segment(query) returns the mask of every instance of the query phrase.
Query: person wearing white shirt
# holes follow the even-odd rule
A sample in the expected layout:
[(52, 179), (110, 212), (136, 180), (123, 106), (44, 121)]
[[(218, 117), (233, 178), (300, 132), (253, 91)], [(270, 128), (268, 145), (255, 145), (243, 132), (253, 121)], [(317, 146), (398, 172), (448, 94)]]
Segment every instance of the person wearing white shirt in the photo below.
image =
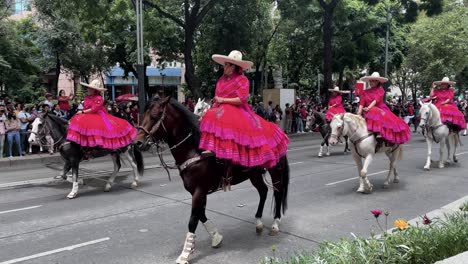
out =
[(6, 118), (6, 110), (4, 105), (2, 104), (0, 104), (0, 158), (3, 158), (4, 146), (6, 130), (5, 124)]

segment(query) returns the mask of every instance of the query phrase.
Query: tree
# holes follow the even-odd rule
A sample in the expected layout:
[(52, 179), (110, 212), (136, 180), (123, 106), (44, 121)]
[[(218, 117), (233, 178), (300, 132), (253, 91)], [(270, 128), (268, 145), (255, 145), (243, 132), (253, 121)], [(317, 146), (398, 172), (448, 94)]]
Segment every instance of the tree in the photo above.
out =
[(185, 65), (185, 78), (189, 88), (196, 97), (203, 97), (200, 89), (201, 85), (201, 82), (196, 74), (193, 56), (193, 51), (196, 46), (196, 34), (198, 33), (199, 27), (210, 10), (218, 3), (223, 0), (190, 0), (178, 1), (172, 0), (169, 4), (167, 0), (143, 0), (143, 4), (147, 7), (156, 9), (160, 15), (171, 20), (179, 27), (183, 30), (184, 38), (183, 52)]
[(464, 29), (468, 28), (468, 10), (463, 6), (459, 6), (459, 8), (442, 13), (441, 15), (430, 18), (426, 17), (421, 18), (412, 28), (409, 37), (409, 44), (408, 65), (416, 73), (416, 77), (421, 86), (427, 92), (434, 80), (438, 80), (445, 76), (447, 76), (453, 79), (458, 75), (462, 75), (466, 67), (468, 67), (468, 37), (468, 32)]

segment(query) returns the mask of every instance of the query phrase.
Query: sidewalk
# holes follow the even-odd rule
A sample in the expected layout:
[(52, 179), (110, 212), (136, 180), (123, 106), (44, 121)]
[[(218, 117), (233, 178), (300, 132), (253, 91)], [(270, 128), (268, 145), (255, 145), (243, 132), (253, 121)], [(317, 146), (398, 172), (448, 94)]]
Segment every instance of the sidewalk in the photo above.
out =
[(14, 157), (10, 158), (8, 157), (0, 158), (0, 168), (15, 167), (35, 165), (62, 162), (62, 160), (60, 154), (58, 153), (51, 154), (47, 153), (42, 153), (40, 154), (35, 154), (27, 155), (20, 157)]

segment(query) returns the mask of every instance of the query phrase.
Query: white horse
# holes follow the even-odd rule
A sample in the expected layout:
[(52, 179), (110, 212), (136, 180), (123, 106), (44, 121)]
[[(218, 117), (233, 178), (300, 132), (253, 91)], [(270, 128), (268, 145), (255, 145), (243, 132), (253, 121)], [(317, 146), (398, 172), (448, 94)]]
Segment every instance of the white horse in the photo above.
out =
[(201, 118), (211, 107), (212, 106), (208, 103), (204, 101), (206, 100), (204, 98), (202, 99), (198, 98), (198, 100), (194, 108), (194, 113)]
[[(331, 130), (331, 135), (329, 141), (330, 144), (334, 145), (338, 143), (338, 139), (342, 136), (348, 136), (351, 143), (352, 155), (358, 169), (360, 177), (360, 185), (356, 192), (367, 193), (371, 193), (373, 185), (369, 181), (367, 175), (368, 167), (372, 161), (375, 154), (377, 142), (373, 133), (368, 131), (365, 120), (360, 116), (349, 113), (339, 114), (334, 116), (330, 124)], [(398, 184), (399, 178), (395, 166), (395, 162), (402, 159), (403, 151), (403, 145), (395, 145), (391, 146), (382, 146), (377, 152), (385, 152), (390, 161), (389, 171), (385, 182), (384, 183), (383, 188), (388, 188), (391, 175), (393, 174), (393, 182)], [(362, 163), (362, 159), (364, 159), (364, 164)]]
[(459, 142), (458, 133), (449, 130), (447, 126), (441, 122), (440, 113), (436, 106), (430, 102), (426, 103), (420, 102), (421, 106), (419, 114), (421, 119), (419, 125), (424, 133), (426, 139), (428, 150), (426, 163), (424, 167), (425, 170), (430, 170), (431, 161), (432, 145), (433, 142), (440, 143), (440, 154), (438, 168), (444, 168), (445, 161), (444, 160), (444, 150), (447, 149), (447, 160), (450, 160), (451, 156), (454, 162), (458, 162), (455, 154), (457, 146)]

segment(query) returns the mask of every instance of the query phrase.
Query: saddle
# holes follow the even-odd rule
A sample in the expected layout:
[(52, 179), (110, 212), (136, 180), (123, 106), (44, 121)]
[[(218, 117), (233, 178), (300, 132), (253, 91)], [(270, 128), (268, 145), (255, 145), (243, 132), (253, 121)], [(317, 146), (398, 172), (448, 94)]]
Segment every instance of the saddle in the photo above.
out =
[(379, 153), (377, 152), (383, 147), (394, 147), (396, 144), (387, 141), (379, 135), (380, 136), (376, 136), (376, 141), (377, 143), (375, 149), (375, 153)]
[(87, 160), (96, 158), (103, 157), (109, 154), (110, 150), (96, 147), (84, 147), (83, 150), (83, 160)]

